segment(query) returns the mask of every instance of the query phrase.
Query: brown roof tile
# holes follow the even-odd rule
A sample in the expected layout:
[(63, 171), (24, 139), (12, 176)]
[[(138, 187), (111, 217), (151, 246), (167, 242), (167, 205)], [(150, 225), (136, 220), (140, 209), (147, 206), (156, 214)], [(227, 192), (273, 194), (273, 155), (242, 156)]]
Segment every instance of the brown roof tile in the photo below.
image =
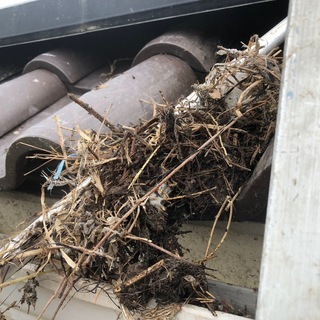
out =
[[(11, 138), (1, 137), (2, 156), (0, 160), (0, 189), (13, 189), (23, 182), (26, 158), (25, 157), (37, 148), (48, 150), (52, 147), (58, 148), (59, 140), (55, 122), (52, 116), (52, 110), (59, 117), (62, 126), (72, 128), (78, 125), (82, 128), (98, 130), (101, 126), (100, 122), (75, 103), (71, 102), (64, 106), (55, 107), (49, 106), (65, 94), (62, 82), (72, 85), (89, 73), (91, 69), (101, 65), (100, 59), (95, 65), (91, 55), (84, 56), (76, 52), (56, 50), (37, 57), (26, 66), (24, 75), (14, 80), (21, 83), (25, 80), (25, 89), (30, 85), (30, 74), (39, 72), (55, 79), (49, 80), (45, 83), (50, 89), (39, 88), (38, 95), (35, 89), (34, 97), (41, 100), (42, 95), (52, 95), (51, 100), (42, 102), (42, 110), (47, 110), (47, 117), (42, 116), (43, 111), (36, 115), (31, 114), (31, 120), (27, 120), (31, 104), (27, 101), (13, 100), (11, 111), (8, 116), (8, 122), (10, 117), (15, 118), (15, 109), (19, 108), (27, 114), (10, 126), (9, 130), (24, 120), (23, 129), (13, 138), (12, 132), (7, 133)], [(195, 73), (188, 63), (172, 55), (158, 54), (163, 52), (166, 46), (160, 46), (162, 52), (153, 51), (153, 55), (149, 55), (146, 59), (120, 75), (111, 79), (98, 90), (92, 90), (82, 95), (81, 99), (103, 116), (107, 116), (108, 120), (115, 125), (137, 123), (143, 118), (152, 117), (153, 109), (152, 101), (163, 103), (160, 90), (169, 102), (174, 102), (182, 96), (190, 93), (192, 84), (197, 80)], [(192, 50), (197, 51), (199, 42), (195, 42), (194, 33), (190, 39), (190, 44), (188, 48), (192, 57), (202, 59), (200, 55), (193, 54)], [(178, 43), (175, 56), (186, 50), (185, 39), (182, 46)], [(208, 52), (203, 57), (212, 56), (212, 47), (204, 46)], [(67, 101), (63, 97), (62, 102), (62, 106)], [(54, 87), (54, 80), (60, 84)], [(38, 67), (48, 69), (39, 71)], [(66, 141), (68, 141), (68, 132), (66, 132)], [(86, 66), (86, 56), (89, 62)], [(5, 90), (2, 84), (0, 90)], [(79, 71), (82, 65), (84, 70)], [(197, 61), (201, 65), (203, 61)]]

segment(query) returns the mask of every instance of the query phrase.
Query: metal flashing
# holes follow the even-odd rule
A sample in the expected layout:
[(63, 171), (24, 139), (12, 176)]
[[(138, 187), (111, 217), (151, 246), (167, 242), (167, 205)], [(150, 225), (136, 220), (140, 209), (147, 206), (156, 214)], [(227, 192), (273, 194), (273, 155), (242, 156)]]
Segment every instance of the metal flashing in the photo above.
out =
[(31, 2), (22, 1), (0, 10), (0, 20), (2, 24), (0, 31), (0, 46), (5, 46), (55, 38), (65, 36), (86, 33), (155, 21), (213, 11), (266, 2), (270, 2), (271, 0), (199, 0), (169, 0), (163, 1), (151, 0), (147, 1), (133, 0), (127, 2), (96, 0), (62, 0), (58, 1), (54, 0), (36, 0)]

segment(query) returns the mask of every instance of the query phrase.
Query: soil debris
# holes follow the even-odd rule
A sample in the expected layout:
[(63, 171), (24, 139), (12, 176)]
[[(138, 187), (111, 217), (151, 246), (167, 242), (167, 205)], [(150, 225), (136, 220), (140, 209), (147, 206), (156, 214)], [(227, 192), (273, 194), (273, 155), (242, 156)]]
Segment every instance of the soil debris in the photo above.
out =
[(37, 294), (36, 289), (39, 285), (39, 282), (34, 278), (30, 279), (29, 279), (22, 289), (19, 290), (24, 292), (23, 293), (20, 303), (22, 304), (26, 303), (28, 306), (28, 314), (31, 306), (35, 307), (37, 300)]

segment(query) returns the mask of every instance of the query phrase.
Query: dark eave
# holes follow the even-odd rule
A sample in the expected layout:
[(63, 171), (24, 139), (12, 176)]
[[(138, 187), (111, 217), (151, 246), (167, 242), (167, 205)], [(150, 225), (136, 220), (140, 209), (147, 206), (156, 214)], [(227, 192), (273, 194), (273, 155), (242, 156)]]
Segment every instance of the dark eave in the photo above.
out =
[(201, 13), (271, 1), (273, 0), (166, 0), (160, 1), (156, 0), (140, 1), (142, 0), (119, 1), (91, 0), (89, 1), (77, 0), (21, 0), (10, 6), (0, 5), (0, 19), (1, 23), (0, 34), (0, 47), (5, 46), (80, 34), (126, 26), (161, 20), (189, 15), (195, 15)]

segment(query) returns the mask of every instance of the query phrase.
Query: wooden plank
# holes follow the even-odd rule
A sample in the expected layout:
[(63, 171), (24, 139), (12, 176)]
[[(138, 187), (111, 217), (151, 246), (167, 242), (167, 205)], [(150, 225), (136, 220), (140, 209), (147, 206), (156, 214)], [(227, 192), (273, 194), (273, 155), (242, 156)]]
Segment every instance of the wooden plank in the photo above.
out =
[(320, 0), (303, 1), (297, 0), (291, 0), (289, 11), (289, 25), (286, 43), (285, 56), (285, 65), (280, 100), (270, 187), (266, 226), (256, 319), (320, 319), (320, 182), (320, 79), (319, 68), (320, 46)]

